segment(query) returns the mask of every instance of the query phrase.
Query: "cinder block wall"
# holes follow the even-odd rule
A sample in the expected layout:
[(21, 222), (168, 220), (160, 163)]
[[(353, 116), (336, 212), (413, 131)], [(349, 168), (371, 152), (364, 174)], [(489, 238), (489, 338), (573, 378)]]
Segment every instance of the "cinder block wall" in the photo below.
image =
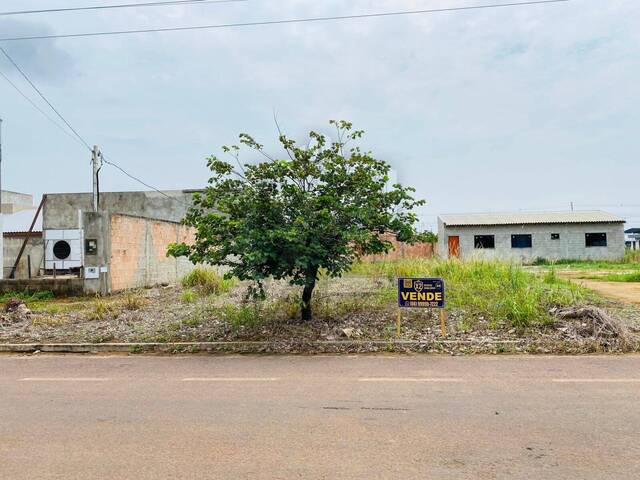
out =
[(186, 258), (177, 259), (166, 256), (168, 244), (175, 242), (184, 242), (189, 243), (194, 241), (194, 231), (190, 228), (175, 222), (170, 222), (119, 214), (112, 214), (110, 224), (110, 246), (111, 256), (110, 269), (111, 291), (116, 291), (125, 289), (149, 286), (165, 283), (172, 284), (176, 283), (195, 267)]
[[(26, 246), (16, 271), (15, 278), (20, 279), (24, 279), (29, 278), (28, 265), (28, 256), (31, 260), (31, 272), (33, 277), (38, 276), (40, 267), (43, 267), (44, 245), (42, 235), (36, 234), (32, 234), (28, 239)], [(20, 235), (8, 234), (4, 235), (3, 248), (3, 266), (4, 278), (9, 278), (10, 273), (20, 250), (28, 234)]]
[[(511, 259), (529, 262), (539, 258), (543, 258), (551, 260), (568, 259), (612, 259), (621, 258), (624, 254), (624, 238), (623, 223), (554, 224), (447, 227), (439, 223), (439, 253), (444, 258), (448, 258), (448, 236), (460, 236), (460, 258), (467, 258), (478, 257), (488, 258)], [(585, 233), (607, 233), (607, 247), (585, 247)], [(495, 249), (474, 249), (474, 235), (495, 235)], [(511, 248), (511, 238), (512, 234), (532, 234), (532, 248)], [(551, 240), (551, 233), (560, 233), (560, 240)]]

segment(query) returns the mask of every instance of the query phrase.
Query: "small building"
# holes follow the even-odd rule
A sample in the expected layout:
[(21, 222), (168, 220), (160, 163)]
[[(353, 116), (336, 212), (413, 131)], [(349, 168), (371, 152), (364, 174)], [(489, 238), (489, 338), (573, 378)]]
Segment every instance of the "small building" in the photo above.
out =
[(631, 228), (626, 230), (625, 231), (625, 246), (631, 250), (640, 250), (640, 228)]
[(525, 262), (531, 262), (538, 258), (550, 260), (569, 259), (614, 259), (623, 257), (625, 248), (624, 233), (624, 219), (604, 211), (573, 211), (569, 212), (541, 212), (462, 214), (451, 214), (441, 215), (438, 220), (439, 253), (441, 257), (514, 259)]
[[(33, 195), (3, 190), (1, 191), (2, 200), (1, 211), (2, 215), (0, 243), (0, 262), (3, 266), (1, 278), (9, 278), (13, 272), (14, 278), (29, 278), (28, 266), (31, 262), (35, 270), (42, 257), (42, 245), (41, 220), (37, 216), (34, 224), (36, 208), (33, 204)], [(20, 250), (23, 250), (22, 261), (18, 266), (14, 263)], [(33, 228), (28, 232), (33, 222)]]
[(192, 201), (194, 190), (180, 190), (159, 192), (140, 191), (136, 192), (103, 192), (99, 193), (98, 208), (93, 208), (94, 197), (92, 193), (74, 193), (48, 194), (44, 195), (42, 227), (43, 231), (44, 253), (43, 275), (49, 275), (60, 273), (76, 273), (84, 279), (84, 293), (108, 293), (133, 288), (175, 283), (194, 267), (186, 258), (175, 259), (166, 255), (168, 244), (175, 242), (191, 242), (195, 232), (181, 223)]
[[(24, 216), (19, 231), (9, 231), (4, 233), (5, 279), (0, 286), (1, 291), (42, 290), (46, 289), (69, 294), (105, 294), (117, 291), (161, 284), (174, 284), (194, 267), (186, 258), (166, 257), (169, 243), (194, 241), (194, 230), (180, 223), (192, 203), (194, 190), (173, 191), (101, 192), (97, 198), (91, 193), (72, 193), (44, 194), (40, 210), (21, 210), (13, 216)], [(35, 221), (36, 230), (25, 226)]]

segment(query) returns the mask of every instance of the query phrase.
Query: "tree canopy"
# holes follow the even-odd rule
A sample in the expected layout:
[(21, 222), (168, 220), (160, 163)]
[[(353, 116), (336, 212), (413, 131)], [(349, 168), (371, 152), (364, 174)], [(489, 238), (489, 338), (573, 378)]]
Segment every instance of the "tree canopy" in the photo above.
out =
[[(204, 192), (194, 195), (194, 202), (183, 223), (196, 228), (195, 244), (174, 244), (170, 246), (168, 255), (187, 256), (192, 262), (228, 267), (228, 275), (244, 280), (253, 280), (262, 292), (262, 280), (270, 277), (289, 280), (291, 284), (303, 287), (301, 298), (302, 320), (311, 319), (312, 294), (321, 271), (330, 277), (340, 276), (362, 255), (386, 253), (393, 245), (380, 237), (385, 233), (394, 233), (399, 241), (412, 242), (421, 239), (414, 227), (418, 219), (412, 209), (425, 201), (413, 199), (414, 189), (397, 184), (389, 185), (390, 165), (353, 145), (364, 134), (345, 121), (330, 121), (336, 132), (334, 140), (316, 132), (309, 132), (309, 142), (301, 145), (280, 132), (279, 141), (284, 150), (283, 158), (272, 157), (250, 135), (240, 134), (240, 146), (223, 147), (223, 151), (231, 156), (229, 162), (212, 155), (206, 160), (212, 175)], [(242, 163), (239, 158), (242, 146), (262, 156), (258, 163)]]

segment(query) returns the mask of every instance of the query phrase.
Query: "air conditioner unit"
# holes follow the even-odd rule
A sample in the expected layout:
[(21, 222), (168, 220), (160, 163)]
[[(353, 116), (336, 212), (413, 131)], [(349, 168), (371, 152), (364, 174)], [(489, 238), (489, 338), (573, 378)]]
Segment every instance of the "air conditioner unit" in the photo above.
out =
[(45, 270), (68, 270), (82, 267), (83, 263), (83, 230), (79, 229), (68, 229), (64, 230), (44, 230), (45, 256)]

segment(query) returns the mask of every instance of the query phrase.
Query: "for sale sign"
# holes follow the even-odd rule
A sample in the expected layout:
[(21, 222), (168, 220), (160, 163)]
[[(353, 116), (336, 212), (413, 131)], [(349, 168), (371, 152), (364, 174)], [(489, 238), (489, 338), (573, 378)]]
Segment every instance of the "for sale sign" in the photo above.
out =
[(443, 278), (398, 278), (398, 303), (399, 307), (410, 308), (445, 308), (445, 291)]

